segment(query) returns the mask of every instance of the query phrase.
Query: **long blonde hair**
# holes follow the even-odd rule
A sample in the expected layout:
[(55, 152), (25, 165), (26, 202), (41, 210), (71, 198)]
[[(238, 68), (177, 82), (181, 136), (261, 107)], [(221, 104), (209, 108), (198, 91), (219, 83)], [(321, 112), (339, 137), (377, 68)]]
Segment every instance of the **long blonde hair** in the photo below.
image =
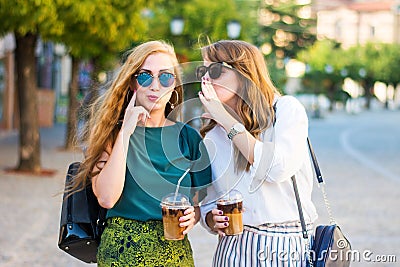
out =
[[(238, 90), (237, 94), (238, 98), (236, 109), (239, 118), (246, 128), (255, 138), (259, 139), (262, 132), (272, 125), (272, 121), (274, 117), (273, 102), (275, 95), (280, 95), (270, 78), (266, 63), (262, 54), (256, 46), (240, 40), (222, 40), (203, 47), (201, 50), (203, 58), (213, 62), (225, 62), (232, 66), (236, 72), (239, 82)], [(248, 171), (250, 166), (246, 159), (240, 153), (236, 148), (235, 150), (236, 170), (244, 170)], [(200, 131), (203, 137), (209, 131), (216, 126), (216, 121), (211, 121), (202, 127)]]
[[(148, 56), (155, 53), (164, 53), (170, 56), (174, 67), (174, 72), (176, 76), (175, 90), (178, 94), (172, 94), (171, 99), (167, 104), (164, 113), (166, 117), (171, 113), (172, 109), (170, 101), (178, 108), (183, 101), (183, 90), (181, 77), (177, 58), (173, 47), (163, 41), (152, 41), (141, 44), (128, 52), (128, 56), (116, 77), (107, 91), (92, 104), (89, 111), (90, 115), (89, 120), (86, 124), (82, 140), (87, 148), (84, 159), (77, 175), (73, 180), (69, 190), (73, 191), (85, 188), (91, 182), (91, 178), (99, 173), (97, 172), (91, 172), (98, 163), (101, 155), (108, 148), (113, 147), (120, 129), (119, 124), (124, 117), (125, 110), (132, 96), (133, 84), (133, 76), (139, 70)], [(173, 114), (180, 114), (174, 111)]]

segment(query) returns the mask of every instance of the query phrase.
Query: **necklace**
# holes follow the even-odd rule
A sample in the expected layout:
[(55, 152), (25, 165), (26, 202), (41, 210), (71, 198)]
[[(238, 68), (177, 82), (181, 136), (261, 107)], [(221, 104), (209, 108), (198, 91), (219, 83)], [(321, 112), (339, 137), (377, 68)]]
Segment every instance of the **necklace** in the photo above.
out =
[(167, 126), (167, 123), (168, 121), (164, 116), (159, 123), (153, 123), (155, 124), (151, 123), (150, 125), (149, 121), (150, 119), (147, 120), (145, 124), (144, 125), (141, 121), (137, 123), (139, 124), (137, 125), (144, 127), (150, 127), (152, 128)]

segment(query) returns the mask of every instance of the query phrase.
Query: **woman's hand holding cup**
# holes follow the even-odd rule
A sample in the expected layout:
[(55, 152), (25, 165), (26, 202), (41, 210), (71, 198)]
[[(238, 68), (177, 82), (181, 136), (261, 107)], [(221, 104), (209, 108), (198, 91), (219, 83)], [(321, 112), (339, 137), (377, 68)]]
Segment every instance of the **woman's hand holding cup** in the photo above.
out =
[(184, 235), (186, 235), (194, 226), (196, 222), (195, 217), (195, 210), (193, 206), (191, 206), (185, 210), (184, 215), (185, 216), (180, 217), (179, 220), (180, 224), (178, 225), (181, 227), (186, 227), (186, 228), (183, 232)]
[(221, 236), (225, 236), (225, 234), (224, 229), (228, 227), (229, 225), (229, 218), (223, 214), (223, 211), (215, 208), (215, 209), (212, 210), (212, 216), (214, 223), (214, 227), (213, 225), (214, 231), (215, 231)]

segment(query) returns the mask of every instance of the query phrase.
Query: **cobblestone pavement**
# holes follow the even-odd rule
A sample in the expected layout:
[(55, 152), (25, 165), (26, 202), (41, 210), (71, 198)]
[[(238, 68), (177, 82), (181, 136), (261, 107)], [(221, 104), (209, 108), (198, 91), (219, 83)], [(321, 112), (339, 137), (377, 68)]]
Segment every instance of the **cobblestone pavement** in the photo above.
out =
[[(400, 192), (398, 188), (400, 184), (400, 111), (376, 111), (350, 115), (338, 113), (319, 120), (310, 120), (310, 135), (326, 181), (327, 191), (335, 217), (352, 244), (353, 251), (360, 256), (360, 260), (355, 260), (351, 266), (399, 266), (390, 255), (396, 256), (396, 261), (400, 261), (400, 215), (399, 206)], [(64, 177), (68, 163), (80, 160), (82, 155), (78, 152), (65, 152), (60, 149), (64, 140), (65, 125), (57, 125), (51, 128), (41, 129), (42, 155), (42, 167), (57, 170), (56, 174), (50, 177), (39, 177), (6, 173), (3, 169), (16, 166), (18, 154), (17, 133), (0, 133), (0, 214), (0, 267), (36, 266), (89, 266), (74, 259), (57, 248), (61, 196), (59, 192), (63, 189)], [(197, 267), (205, 267), (210, 265), (217, 238), (208, 233), (198, 224), (189, 235), (193, 248)], [(318, 222), (328, 222), (319, 188), (315, 187), (314, 200), (320, 215)]]

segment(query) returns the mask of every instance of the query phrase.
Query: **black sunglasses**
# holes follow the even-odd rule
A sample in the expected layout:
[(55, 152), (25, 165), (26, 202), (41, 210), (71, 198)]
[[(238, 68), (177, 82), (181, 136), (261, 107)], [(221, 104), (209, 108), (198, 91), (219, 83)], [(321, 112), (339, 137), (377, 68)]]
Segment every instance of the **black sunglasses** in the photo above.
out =
[[(151, 73), (147, 72), (143, 72), (139, 73), (134, 75), (134, 76), (140, 86), (144, 87), (148, 87), (149, 86), (153, 83), (153, 79), (155, 78)], [(167, 72), (162, 72), (157, 77), (162, 87), (170, 87), (174, 84), (176, 76), (174, 74)]]
[(232, 69), (234, 68), (226, 62), (216, 62), (211, 64), (208, 67), (203, 65), (196, 68), (196, 76), (198, 80), (202, 80), (201, 79), (208, 71), (210, 78), (215, 79), (219, 78), (222, 72), (222, 67), (226, 67)]

